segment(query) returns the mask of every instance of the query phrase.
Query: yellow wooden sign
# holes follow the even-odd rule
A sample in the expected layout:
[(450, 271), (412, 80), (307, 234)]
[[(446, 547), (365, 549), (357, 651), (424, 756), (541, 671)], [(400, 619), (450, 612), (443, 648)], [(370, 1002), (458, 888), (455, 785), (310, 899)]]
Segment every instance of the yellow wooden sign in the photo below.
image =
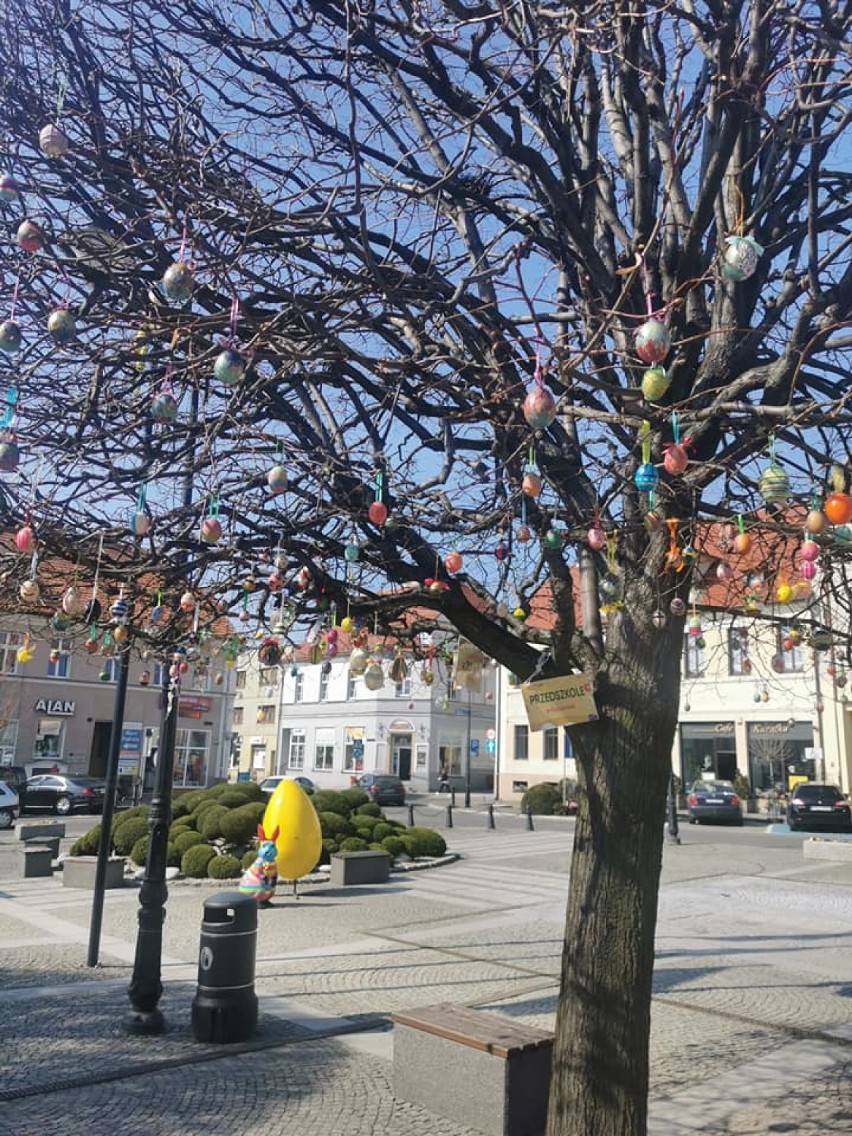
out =
[(593, 679), (587, 675), (577, 674), (523, 684), (521, 690), (531, 731), (535, 732), (547, 725), (565, 725), (597, 721), (598, 715), (593, 693)]

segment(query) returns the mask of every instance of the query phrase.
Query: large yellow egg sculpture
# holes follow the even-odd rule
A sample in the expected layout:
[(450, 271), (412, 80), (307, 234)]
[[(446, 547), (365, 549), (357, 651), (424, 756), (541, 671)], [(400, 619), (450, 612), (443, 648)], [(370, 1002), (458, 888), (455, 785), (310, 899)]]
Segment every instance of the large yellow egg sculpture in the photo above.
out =
[(279, 877), (294, 881), (310, 872), (319, 861), (322, 845), (322, 836), (319, 818), (310, 799), (303, 789), (293, 780), (283, 779), (274, 790), (264, 814), (263, 828), (266, 833), (272, 833), (277, 826), (279, 833), (276, 844), (278, 854), (276, 862)]

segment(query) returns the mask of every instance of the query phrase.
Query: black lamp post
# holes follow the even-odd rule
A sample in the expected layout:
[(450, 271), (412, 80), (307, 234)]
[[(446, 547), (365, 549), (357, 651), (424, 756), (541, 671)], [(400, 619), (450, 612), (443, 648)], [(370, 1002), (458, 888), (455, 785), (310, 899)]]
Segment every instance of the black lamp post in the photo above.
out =
[(470, 688), (468, 688), (467, 711), (466, 748), (465, 769), (465, 807), (470, 809), (471, 801), (471, 724), (472, 706), (471, 702), (472, 696)]
[(127, 1023), (128, 1031), (139, 1034), (159, 1034), (165, 1027), (165, 1020), (158, 1006), (163, 990), (161, 978), (162, 935), (167, 895), (166, 878), (168, 833), (171, 820), (172, 787), (180, 686), (180, 671), (176, 664), (166, 668), (162, 691), (163, 701), (156, 777), (148, 821), (149, 844), (144, 878), (140, 890), (137, 937), (133, 971), (129, 991), (132, 1013)]

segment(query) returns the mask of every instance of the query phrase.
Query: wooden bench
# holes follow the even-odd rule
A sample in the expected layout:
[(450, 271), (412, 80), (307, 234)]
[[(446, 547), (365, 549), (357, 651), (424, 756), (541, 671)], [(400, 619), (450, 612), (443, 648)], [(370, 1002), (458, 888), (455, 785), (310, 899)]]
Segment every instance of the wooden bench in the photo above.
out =
[(419, 1104), (433, 1112), (493, 1136), (539, 1136), (545, 1131), (553, 1041), (553, 1034), (504, 1016), (447, 1003), (394, 1013), (393, 1090), (397, 1098)]
[(370, 883), (385, 882), (389, 879), (390, 857), (387, 852), (374, 850), (333, 853), (330, 859), (330, 882), (332, 886), (345, 886)]

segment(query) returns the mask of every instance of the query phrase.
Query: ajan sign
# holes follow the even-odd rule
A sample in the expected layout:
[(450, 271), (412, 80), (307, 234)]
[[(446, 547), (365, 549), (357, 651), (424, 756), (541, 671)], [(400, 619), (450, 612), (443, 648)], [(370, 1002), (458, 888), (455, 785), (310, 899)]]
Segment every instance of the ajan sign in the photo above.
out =
[(548, 725), (559, 725), (583, 723), (598, 720), (598, 715), (593, 695), (593, 678), (580, 674), (523, 684), (521, 690), (531, 731), (537, 731)]
[(36, 701), (34, 705), (34, 711), (41, 713), (48, 714), (52, 716), (73, 716), (75, 712), (75, 702), (71, 700), (50, 699), (42, 698)]

